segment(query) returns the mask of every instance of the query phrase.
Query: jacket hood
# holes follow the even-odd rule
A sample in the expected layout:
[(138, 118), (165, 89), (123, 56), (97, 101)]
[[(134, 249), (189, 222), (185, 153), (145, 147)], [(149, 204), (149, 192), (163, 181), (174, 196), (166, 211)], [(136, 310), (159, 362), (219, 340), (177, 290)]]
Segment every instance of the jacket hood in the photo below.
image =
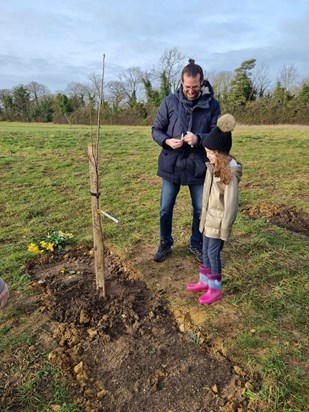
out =
[(212, 99), (214, 95), (214, 92), (212, 87), (209, 81), (208, 80), (204, 80), (201, 89), (201, 94), (196, 101), (191, 101), (187, 99), (186, 98), (183, 93), (183, 89), (181, 83), (178, 89), (175, 93), (175, 94), (179, 100), (183, 102), (187, 105), (193, 105), (193, 103), (198, 102), (208, 101)]
[(204, 80), (203, 84), (201, 89), (202, 95), (209, 95), (207, 96), (212, 97), (214, 96), (214, 92), (212, 87), (209, 81), (208, 80)]
[(239, 163), (234, 159), (232, 159), (230, 163), (230, 167), (233, 174), (237, 179), (239, 183), (240, 180), (242, 175), (242, 165)]

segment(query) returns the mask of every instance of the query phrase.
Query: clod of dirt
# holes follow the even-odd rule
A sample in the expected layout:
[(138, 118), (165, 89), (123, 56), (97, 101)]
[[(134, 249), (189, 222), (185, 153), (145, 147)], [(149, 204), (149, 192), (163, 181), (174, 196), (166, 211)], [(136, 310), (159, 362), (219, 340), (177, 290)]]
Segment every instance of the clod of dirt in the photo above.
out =
[(261, 218), (262, 217), (266, 217), (270, 219), (271, 223), (280, 227), (282, 227), (297, 233), (302, 233), (309, 237), (309, 215), (304, 210), (293, 207), (287, 207), (285, 206), (267, 203), (261, 203), (254, 206), (245, 206), (240, 209), (244, 214), (253, 219)]

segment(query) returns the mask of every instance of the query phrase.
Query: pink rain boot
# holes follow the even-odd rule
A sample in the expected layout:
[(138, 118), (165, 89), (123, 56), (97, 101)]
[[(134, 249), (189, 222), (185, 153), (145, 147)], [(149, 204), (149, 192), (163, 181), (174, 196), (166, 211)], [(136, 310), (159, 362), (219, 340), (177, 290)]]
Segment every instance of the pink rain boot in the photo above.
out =
[(4, 283), (4, 287), (1, 293), (0, 294), (0, 311), (5, 306), (9, 297), (9, 292), (8, 287), (6, 283)]
[(198, 299), (199, 303), (207, 305), (221, 299), (222, 295), (221, 284), (221, 274), (215, 275), (209, 274), (208, 277), (208, 284), (209, 286), (207, 292), (205, 293)]
[(197, 283), (193, 283), (187, 284), (186, 289), (189, 291), (193, 292), (197, 292), (206, 291), (208, 288), (208, 279), (207, 277), (209, 273), (210, 275), (210, 268), (206, 268), (202, 265), (200, 265), (199, 270), (199, 279)]

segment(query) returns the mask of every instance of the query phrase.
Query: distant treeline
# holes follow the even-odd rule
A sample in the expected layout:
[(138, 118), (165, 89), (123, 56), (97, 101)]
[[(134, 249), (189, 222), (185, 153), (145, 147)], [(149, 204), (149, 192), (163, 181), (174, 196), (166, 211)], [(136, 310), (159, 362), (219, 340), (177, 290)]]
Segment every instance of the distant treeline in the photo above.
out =
[[(85, 84), (72, 82), (64, 93), (51, 94), (45, 86), (36, 82), (0, 90), (0, 121), (45, 122), (80, 124), (96, 124), (99, 105), (101, 103), (101, 124), (138, 125), (152, 125), (158, 108), (165, 97), (177, 89), (180, 69), (183, 65), (183, 58), (176, 49), (166, 50), (161, 59), (160, 69), (151, 73), (143, 73), (139, 67), (131, 67), (116, 81), (108, 82), (105, 86), (99, 75), (89, 75), (90, 83)], [(256, 60), (252, 59), (243, 62), (233, 73), (223, 72), (208, 77), (214, 89), (215, 97), (220, 101), (222, 113), (229, 112), (234, 114), (238, 122), (246, 124), (309, 124), (309, 79), (305, 79), (296, 87), (293, 83), (295, 76), (295, 68), (291, 66), (282, 68), (280, 79), (271, 90), (266, 71), (254, 72)]]

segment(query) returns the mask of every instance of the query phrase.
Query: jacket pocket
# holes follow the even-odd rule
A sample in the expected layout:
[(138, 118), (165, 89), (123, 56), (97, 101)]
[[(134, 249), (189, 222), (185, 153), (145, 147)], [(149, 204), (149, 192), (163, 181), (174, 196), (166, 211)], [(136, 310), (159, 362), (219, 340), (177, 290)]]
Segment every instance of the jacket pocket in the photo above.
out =
[(187, 174), (195, 178), (204, 178), (206, 172), (206, 168), (205, 161), (196, 156), (189, 156), (187, 160)]
[(223, 212), (221, 210), (215, 209), (209, 209), (206, 216), (206, 226), (213, 229), (220, 229), (221, 227), (222, 220), (223, 216)]
[(178, 152), (173, 150), (169, 151), (170, 150), (162, 150), (160, 154), (158, 159), (158, 163), (159, 171), (160, 171), (168, 173), (173, 173), (176, 162), (178, 156)]

